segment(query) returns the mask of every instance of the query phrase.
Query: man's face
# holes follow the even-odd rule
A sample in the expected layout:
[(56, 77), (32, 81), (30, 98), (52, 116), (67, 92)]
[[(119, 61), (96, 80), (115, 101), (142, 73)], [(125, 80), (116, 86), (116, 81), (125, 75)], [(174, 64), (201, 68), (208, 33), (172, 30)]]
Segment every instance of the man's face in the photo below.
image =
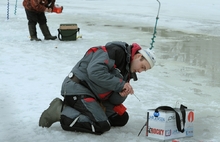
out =
[(142, 57), (142, 54), (138, 54), (140, 53), (136, 54), (135, 53), (133, 60), (131, 62), (131, 66), (130, 70), (132, 73), (137, 72), (141, 73), (142, 71), (146, 71), (151, 68), (150, 65), (147, 60)]

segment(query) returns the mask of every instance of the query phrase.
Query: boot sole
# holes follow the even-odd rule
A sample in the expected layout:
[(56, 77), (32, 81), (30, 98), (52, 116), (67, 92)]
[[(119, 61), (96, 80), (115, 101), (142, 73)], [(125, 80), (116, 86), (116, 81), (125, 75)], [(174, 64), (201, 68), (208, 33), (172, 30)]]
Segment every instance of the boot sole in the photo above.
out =
[(45, 40), (56, 40), (58, 38), (56, 37), (52, 38), (45, 38)]
[(40, 39), (30, 39), (30, 41), (43, 41)]

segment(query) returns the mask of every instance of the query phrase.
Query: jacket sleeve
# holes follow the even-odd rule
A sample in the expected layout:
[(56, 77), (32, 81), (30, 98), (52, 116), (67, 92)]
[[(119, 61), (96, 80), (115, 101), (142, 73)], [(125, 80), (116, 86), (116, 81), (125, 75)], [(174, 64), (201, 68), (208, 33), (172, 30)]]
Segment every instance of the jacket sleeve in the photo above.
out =
[(100, 50), (99, 51), (94, 53), (93, 57), (89, 63), (87, 69), (89, 79), (99, 86), (107, 89), (113, 91), (117, 92), (121, 92), (125, 83), (125, 81), (123, 81), (123, 77), (124, 76), (120, 75), (120, 71), (114, 68), (114, 60), (113, 60), (108, 57), (108, 53)]
[(55, 5), (55, 0), (48, 1), (49, 3), (48, 8), (52, 8), (53, 9)]

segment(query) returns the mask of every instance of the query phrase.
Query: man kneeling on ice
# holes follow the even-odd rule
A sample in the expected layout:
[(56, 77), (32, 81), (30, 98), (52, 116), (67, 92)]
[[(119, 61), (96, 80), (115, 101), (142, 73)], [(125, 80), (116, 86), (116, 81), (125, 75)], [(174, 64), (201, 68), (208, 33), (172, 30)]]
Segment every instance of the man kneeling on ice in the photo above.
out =
[(134, 94), (133, 87), (129, 84), (130, 79), (137, 80), (136, 72), (146, 71), (154, 66), (155, 62), (153, 54), (148, 50), (141, 49), (141, 47), (136, 43), (129, 45), (125, 42), (116, 41), (107, 43), (105, 46), (98, 46), (90, 48), (83, 57), (73, 68), (62, 84), (61, 94), (64, 98), (63, 101), (57, 97), (51, 102), (49, 108), (44, 111), (41, 116), (39, 122), (39, 126), (44, 127), (50, 127), (55, 122), (60, 121), (61, 127), (65, 130), (69, 131), (84, 132), (95, 134), (101, 134), (111, 129), (111, 126), (123, 126), (127, 123), (129, 116), (125, 108), (122, 103), (123, 103), (129, 94)]

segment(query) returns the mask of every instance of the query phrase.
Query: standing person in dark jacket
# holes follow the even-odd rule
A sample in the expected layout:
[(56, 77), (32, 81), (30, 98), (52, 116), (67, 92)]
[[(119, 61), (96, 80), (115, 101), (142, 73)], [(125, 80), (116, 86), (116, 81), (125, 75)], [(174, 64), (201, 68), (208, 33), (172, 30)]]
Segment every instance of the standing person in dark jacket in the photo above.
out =
[(28, 21), (28, 26), (31, 39), (29, 40), (34, 41), (32, 40), (38, 41), (42, 41), (37, 36), (36, 24), (38, 23), (43, 34), (45, 38), (45, 40), (54, 40), (58, 37), (56, 36), (52, 36), (47, 25), (47, 20), (45, 14), (45, 12), (52, 12), (52, 8), (54, 7), (55, 0), (24, 0), (23, 3)]
[(60, 121), (61, 126), (64, 130), (73, 131), (86, 132), (96, 134), (101, 134), (106, 131), (110, 130), (111, 126), (124, 126), (127, 122), (129, 118), (126, 108), (122, 104), (129, 94), (133, 94), (135, 92), (129, 82), (132, 79), (137, 81), (136, 72), (146, 71), (154, 66), (155, 62), (154, 56), (150, 51), (142, 49), (136, 42), (130, 45), (124, 42), (110, 42), (103, 46), (99, 46), (90, 48), (83, 57), (73, 68), (62, 84), (61, 94), (64, 98), (64, 101), (56, 97), (50, 104), (49, 108), (44, 111), (41, 116), (39, 122), (39, 126), (46, 127), (50, 127), (55, 122)]

